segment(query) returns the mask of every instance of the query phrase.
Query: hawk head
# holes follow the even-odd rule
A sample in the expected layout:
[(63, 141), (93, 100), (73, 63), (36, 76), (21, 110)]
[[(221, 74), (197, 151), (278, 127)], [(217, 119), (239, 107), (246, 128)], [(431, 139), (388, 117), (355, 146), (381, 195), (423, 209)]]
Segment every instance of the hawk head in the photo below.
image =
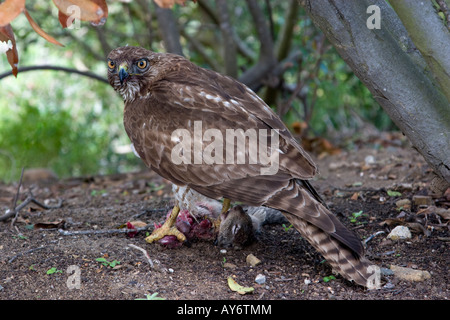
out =
[(127, 46), (114, 49), (110, 53), (107, 60), (108, 72), (108, 78), (109, 82), (114, 89), (121, 94), (125, 101), (132, 101), (148, 94), (150, 84), (155, 80), (159, 78), (167, 59), (165, 55), (153, 52), (140, 47)]

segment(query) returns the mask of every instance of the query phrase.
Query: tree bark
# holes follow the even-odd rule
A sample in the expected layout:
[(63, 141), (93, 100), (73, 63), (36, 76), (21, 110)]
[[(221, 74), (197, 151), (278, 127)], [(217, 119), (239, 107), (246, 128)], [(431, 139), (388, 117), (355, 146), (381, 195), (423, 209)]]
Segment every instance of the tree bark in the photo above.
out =
[[(415, 47), (405, 28), (395, 12), (384, 0), (360, 0), (356, 1), (340, 0), (306, 0), (300, 2), (305, 8), (313, 21), (324, 33), (353, 71), (368, 88), (385, 111), (399, 128), (410, 140), (414, 148), (418, 150), (438, 175), (450, 184), (450, 103), (434, 81), (434, 76), (425, 69), (427, 64)], [(369, 29), (366, 25), (366, 21), (372, 15), (366, 11), (369, 6), (375, 4), (381, 9), (381, 29)], [(422, 24), (427, 25), (427, 21), (416, 21)], [(434, 29), (428, 32), (433, 33)]]

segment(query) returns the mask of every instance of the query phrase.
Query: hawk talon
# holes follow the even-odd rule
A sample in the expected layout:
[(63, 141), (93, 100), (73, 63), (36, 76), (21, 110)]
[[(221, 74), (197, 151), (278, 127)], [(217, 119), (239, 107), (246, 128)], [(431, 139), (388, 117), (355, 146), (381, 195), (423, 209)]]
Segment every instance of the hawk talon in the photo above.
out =
[(222, 209), (221, 213), (225, 213), (226, 212), (230, 209), (231, 205), (231, 200), (227, 198), (224, 198), (223, 203)]
[(221, 213), (217, 219), (211, 220), (214, 230), (216, 230), (218, 232), (220, 230), (220, 226), (222, 219), (222, 214), (224, 214), (230, 210), (231, 205), (231, 201), (229, 198), (225, 198), (224, 197), (223, 202)]
[(160, 228), (154, 230), (151, 235), (145, 238), (145, 242), (151, 243), (159, 240), (168, 235), (176, 236), (179, 241), (182, 242), (186, 241), (186, 236), (180, 231), (175, 227), (175, 223), (180, 210), (179, 205), (175, 205), (169, 217)]

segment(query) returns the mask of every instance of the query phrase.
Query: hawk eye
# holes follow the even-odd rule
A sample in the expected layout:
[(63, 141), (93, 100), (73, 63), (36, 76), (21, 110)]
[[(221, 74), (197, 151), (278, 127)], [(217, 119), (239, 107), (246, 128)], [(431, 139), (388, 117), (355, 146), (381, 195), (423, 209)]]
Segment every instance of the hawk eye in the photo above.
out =
[(147, 67), (148, 63), (146, 59), (142, 59), (138, 61), (137, 64), (138, 68), (143, 69)]
[(108, 68), (110, 69), (114, 69), (115, 67), (115, 62), (111, 60), (108, 60)]

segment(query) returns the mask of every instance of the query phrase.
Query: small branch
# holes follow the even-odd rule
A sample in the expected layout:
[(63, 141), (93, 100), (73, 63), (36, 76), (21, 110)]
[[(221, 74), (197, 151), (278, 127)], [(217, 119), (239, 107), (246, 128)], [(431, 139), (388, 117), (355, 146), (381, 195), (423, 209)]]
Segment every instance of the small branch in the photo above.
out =
[(16, 211), (16, 209), (16, 207), (18, 199), (20, 193), (20, 189), (22, 184), (24, 171), (25, 167), (22, 167), (21, 174), (17, 190), (16, 194), (14, 198), (12, 209), (13, 213), (15, 210), (16, 212), (15, 215), (15, 216), (11, 223), (11, 226), (13, 226), (18, 216), (19, 210)]
[(184, 56), (183, 55), (182, 47), (180, 41), (180, 33), (177, 26), (177, 22), (175, 18), (171, 9), (164, 9), (159, 7), (158, 5), (154, 4), (156, 14), (158, 23), (158, 28), (164, 43), (164, 46), (167, 52), (173, 53)]
[[(45, 65), (39, 65), (35, 66), (30, 66), (18, 68), (18, 72), (19, 74), (23, 72), (38, 70), (44, 70), (63, 71), (65, 72), (78, 74), (84, 76), (100, 81), (104, 83), (109, 84), (108, 80), (93, 73), (89, 72), (82, 71), (75, 69), (57, 66)], [(12, 76), (12, 72), (7, 72), (0, 74), (0, 80), (8, 76)]]
[(0, 221), (3, 221), (14, 215), (15, 217), (14, 221), (17, 217), (19, 211), (31, 203), (34, 203), (46, 210), (60, 208), (62, 205), (62, 199), (58, 199), (58, 204), (54, 206), (49, 206), (42, 203), (35, 199), (30, 190), (28, 196), (18, 207), (13, 209), (14, 210), (7, 210), (7, 211), (4, 215), (0, 217)]
[[(254, 61), (256, 58), (256, 54), (252, 49), (248, 47), (244, 41), (240, 39), (237, 33), (233, 27), (232, 30), (232, 37), (236, 45), (238, 52), (243, 56), (250, 62)], [(218, 18), (215, 14), (213, 9), (210, 6), (205, 0), (198, 0), (199, 8), (203, 10), (206, 15), (212, 20), (212, 22), (218, 26), (220, 26), (220, 22)]]
[(220, 21), (220, 29), (222, 34), (223, 40), (223, 51), (225, 70), (225, 74), (230, 76), (234, 78), (237, 78), (238, 73), (236, 45), (233, 39), (232, 34), (232, 28), (229, 17), (228, 8), (226, 0), (217, 0), (216, 2), (218, 14), (218, 17)]
[(287, 57), (292, 43), (293, 37), (292, 37), (294, 29), (298, 20), (299, 4), (297, 0), (291, 0), (287, 10), (285, 17), (285, 22), (280, 33), (281, 34), (278, 38), (278, 42), (276, 44), (276, 49), (277, 59), (280, 61)]
[(266, 22), (266, 19), (256, 0), (246, 0), (248, 7), (253, 19), (260, 43), (260, 55), (258, 63), (244, 73), (239, 79), (242, 82), (255, 91), (259, 88), (261, 81), (273, 68), (277, 61), (274, 52), (274, 46), (270, 29)]
[(136, 249), (142, 252), (148, 263), (150, 264), (151, 268), (154, 268), (154, 266), (153, 262), (150, 257), (147, 251), (144, 249), (133, 244), (128, 244), (129, 247)]
[(43, 246), (40, 246), (42, 247), (39, 247), (27, 250), (27, 251), (20, 253), (14, 256), (8, 260), (8, 263), (12, 263), (15, 259), (24, 255), (35, 251), (44, 249), (47, 247)]
[(22, 167), (21, 174), (19, 181), (19, 182), (16, 194), (14, 198), (13, 203), (12, 210), (15, 210), (18, 199), (20, 193), (20, 189), (22, 184), (24, 171), (24, 169), (26, 168)]
[(93, 234), (115, 234), (126, 233), (144, 231), (148, 230), (149, 226), (149, 225), (144, 227), (133, 229), (129, 229), (125, 228), (121, 229), (113, 229), (91, 230), (69, 231), (61, 229), (58, 229), (58, 231), (61, 235), (68, 236), (86, 235)]
[(142, 248), (132, 244), (128, 244), (129, 247), (136, 249), (142, 252), (147, 261), (150, 265), (151, 268), (157, 271), (162, 272), (167, 272), (167, 269), (161, 266), (161, 262), (155, 259), (154, 261), (155, 263), (152, 261), (148, 253), (145, 249)]
[(185, 27), (180, 30), (182, 36), (184, 37), (192, 48), (197, 51), (197, 52), (213, 70), (220, 71), (220, 66), (216, 61), (214, 58), (210, 57), (206, 51), (204, 46), (194, 37), (190, 35), (186, 32)]

